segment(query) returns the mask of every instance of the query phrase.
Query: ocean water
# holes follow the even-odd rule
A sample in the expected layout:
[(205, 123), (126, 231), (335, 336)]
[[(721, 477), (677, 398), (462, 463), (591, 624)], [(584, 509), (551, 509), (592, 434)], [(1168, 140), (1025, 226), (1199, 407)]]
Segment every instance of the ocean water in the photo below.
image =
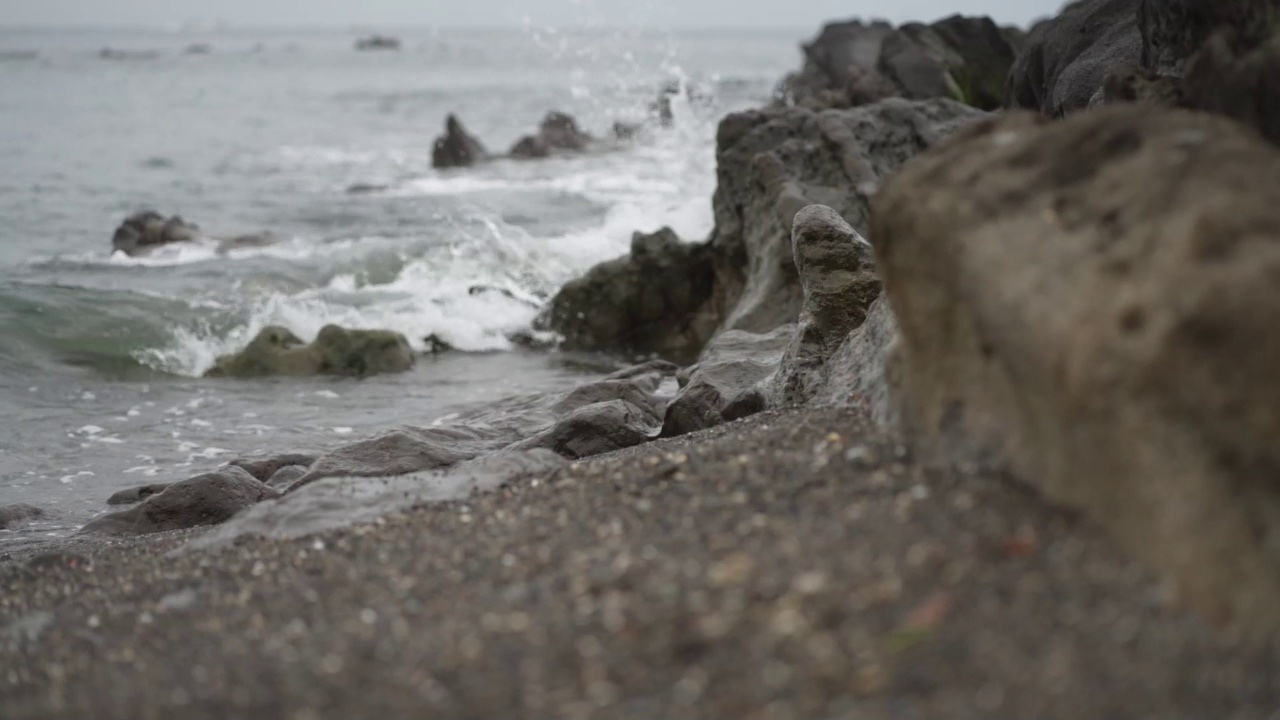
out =
[[(513, 349), (506, 335), (529, 325), (539, 307), (563, 283), (595, 263), (626, 252), (632, 231), (671, 226), (686, 239), (701, 239), (711, 230), (715, 123), (727, 112), (762, 103), (779, 77), (799, 62), (800, 31), (675, 34), (530, 28), (507, 31), (405, 31), (399, 52), (355, 52), (353, 31), (221, 31), (217, 32), (0, 30), (0, 503), (29, 503), (51, 513), (43, 522), (0, 534), (0, 545), (71, 532), (98, 513), (111, 493), (133, 485), (182, 479), (244, 453), (332, 447), (398, 424), (429, 424), (501, 398), (566, 388), (613, 368), (609, 359)], [(219, 355), (236, 350), (266, 325), (283, 325), (307, 340), (327, 323), (402, 331), (418, 348), (432, 332), (461, 351), (423, 360), (412, 373), (363, 379), (212, 380), (200, 378)], [(671, 81), (696, 89), (696, 101), (676, 99), (674, 126), (578, 156), (527, 162), (499, 161), (476, 168), (441, 172), (430, 168), (431, 143), (453, 111), (494, 151), (508, 147), (552, 109), (570, 112), (588, 132), (605, 137), (614, 121), (642, 121), (660, 88)], [(110, 236), (123, 217), (143, 208), (181, 215), (214, 237), (268, 231), (281, 240), (272, 246), (220, 254), (211, 246), (170, 247), (142, 259), (111, 255)], [(349, 193), (355, 184), (380, 186), (376, 192)], [(99, 56), (103, 48), (125, 51), (113, 60)], [(471, 293), (476, 284), (508, 291)], [(197, 42), (210, 52), (186, 53)]]

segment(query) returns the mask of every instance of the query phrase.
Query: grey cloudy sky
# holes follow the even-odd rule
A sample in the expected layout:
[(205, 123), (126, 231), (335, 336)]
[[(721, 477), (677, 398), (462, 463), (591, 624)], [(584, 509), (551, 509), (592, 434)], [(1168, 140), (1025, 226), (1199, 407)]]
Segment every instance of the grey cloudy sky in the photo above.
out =
[(1062, 0), (780, 0), (0, 0), (0, 25), (67, 24), (151, 25), (217, 21), (240, 25), (371, 25), (480, 26), (513, 25), (528, 21), (542, 25), (572, 25), (584, 23), (654, 27), (810, 27), (824, 20), (857, 16), (882, 17), (895, 21), (935, 19), (953, 13), (989, 15), (1002, 22), (1026, 24), (1031, 19), (1053, 13)]

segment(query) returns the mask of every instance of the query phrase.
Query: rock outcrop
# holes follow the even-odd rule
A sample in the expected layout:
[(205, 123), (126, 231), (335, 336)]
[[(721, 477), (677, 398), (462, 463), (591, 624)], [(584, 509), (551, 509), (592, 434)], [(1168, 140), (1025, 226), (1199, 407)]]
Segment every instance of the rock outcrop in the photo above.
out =
[(800, 72), (787, 77), (779, 89), (781, 101), (815, 110), (853, 107), (896, 96), (914, 99), (952, 98), (986, 110), (1001, 106), (1005, 78), (1017, 54), (1014, 43), (1022, 40), (1012, 29), (1002, 29), (988, 18), (955, 15), (931, 24), (912, 23), (896, 28), (885, 22), (864, 23), (856, 20), (825, 25), (817, 39), (804, 46), (805, 64)]
[(880, 296), (881, 287), (870, 245), (831, 208), (820, 205), (805, 207), (794, 218), (792, 236), (793, 254), (802, 286), (804, 299), (798, 324), (770, 386), (770, 405), (776, 407), (806, 404), (816, 395), (825, 379), (823, 369), (833, 354), (866, 319), (867, 309)]
[(44, 511), (36, 507), (25, 504), (14, 504), (16, 505), (0, 506), (0, 530), (9, 529), (25, 522), (39, 518), (45, 515)]
[(1056, 124), (1023, 113), (988, 121), (904, 169), (879, 195), (871, 237), (900, 332), (903, 423), (922, 448), (948, 460), (1005, 469), (1055, 501), (1084, 510), (1134, 553), (1173, 577), (1181, 594), (1216, 619), (1239, 621), (1254, 631), (1280, 624), (1280, 379), (1280, 192), (1280, 153), (1230, 120), (1145, 106), (1124, 106), (1080, 114)]
[(733, 330), (722, 333), (713, 340), (689, 375), (680, 391), (667, 407), (661, 431), (662, 437), (675, 437), (713, 427), (761, 412), (768, 408), (764, 384), (777, 370), (786, 349), (795, 335), (795, 325), (783, 325), (768, 333), (759, 334)]
[(279, 494), (240, 468), (228, 466), (216, 472), (197, 476), (174, 484), (128, 510), (100, 517), (90, 522), (80, 531), (84, 534), (98, 534), (124, 536), (149, 534), (223, 523), (242, 510), (264, 500), (275, 497)]
[(692, 360), (714, 331), (717, 319), (704, 309), (712, 296), (713, 262), (707, 245), (683, 243), (670, 228), (664, 228), (652, 234), (634, 234), (629, 255), (592, 268), (586, 275), (567, 284), (555, 295), (538, 325), (562, 334), (566, 350), (607, 350), (635, 354), (654, 353), (677, 360)]
[(1108, 75), (1115, 69), (1139, 65), (1142, 58), (1142, 40), (1137, 17), (1138, 0), (1078, 0), (1067, 5), (1057, 17), (1037, 25), (1030, 33), (1026, 46), (1009, 72), (1006, 89), (1006, 102), (1010, 106), (1037, 110), (1051, 117), (1060, 117), (1072, 112), (1103, 104)]
[(270, 327), (263, 329), (242, 352), (219, 358), (214, 366), (206, 373), (206, 377), (239, 377), (336, 375), (351, 377), (362, 377), (375, 374), (407, 371), (414, 366), (415, 356), (406, 338), (399, 333), (376, 330), (348, 330), (331, 324), (322, 329), (315, 340), (309, 345), (284, 328)]
[(194, 241), (201, 237), (198, 226), (187, 222), (177, 215), (168, 218), (150, 210), (137, 213), (125, 219), (113, 234), (112, 242), (113, 250), (132, 256), (143, 255), (157, 247), (178, 243), (186, 243)]
[(523, 159), (544, 158), (558, 152), (582, 152), (594, 141), (591, 136), (580, 130), (574, 118), (562, 112), (551, 112), (542, 120), (537, 133), (521, 138), (512, 148), (509, 153), (511, 157)]
[(483, 145), (469, 133), (458, 118), (451, 113), (446, 119), (444, 135), (433, 142), (432, 167), (440, 169), (467, 167), (486, 159), (488, 154)]

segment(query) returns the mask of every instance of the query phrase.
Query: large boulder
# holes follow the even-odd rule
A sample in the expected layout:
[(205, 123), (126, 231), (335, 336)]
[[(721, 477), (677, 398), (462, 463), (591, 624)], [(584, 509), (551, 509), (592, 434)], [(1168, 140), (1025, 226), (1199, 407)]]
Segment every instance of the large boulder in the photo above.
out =
[(353, 377), (362, 377), (375, 374), (407, 371), (413, 367), (415, 356), (406, 338), (400, 333), (376, 330), (349, 330), (331, 324), (321, 330), (314, 342), (306, 344), (286, 329), (274, 326), (263, 329), (242, 352), (219, 358), (205, 376), (212, 377), (239, 377), (335, 375)]
[(771, 384), (769, 395), (771, 406), (803, 405), (813, 399), (825, 381), (823, 368), (834, 353), (865, 320), (868, 308), (880, 294), (881, 287), (870, 245), (830, 207), (814, 205), (803, 209), (794, 217), (792, 237), (793, 253), (803, 289), (804, 299), (798, 324)]
[(784, 354), (795, 333), (795, 325), (783, 325), (767, 333), (752, 333), (736, 330), (727, 331), (716, 337), (707, 348), (680, 391), (667, 407), (661, 433), (663, 437), (675, 437), (713, 427), (767, 410), (767, 399), (763, 383), (776, 372)]
[(1236, 124), (1216, 117), (1144, 106), (1124, 106), (1080, 114), (1055, 124), (1025, 113), (992, 119), (903, 169), (879, 194), (871, 236), (900, 333), (903, 422), (924, 451), (1007, 471), (1060, 503), (1083, 510), (1124, 545), (1171, 576), (1182, 596), (1218, 619), (1239, 621), (1254, 632), (1280, 625), (1280, 346), (1280, 152)]
[(580, 130), (574, 118), (562, 112), (550, 112), (542, 121), (536, 134), (520, 138), (509, 153), (512, 157), (524, 159), (544, 158), (559, 152), (579, 152), (585, 150), (594, 141), (591, 136)]
[(178, 216), (165, 217), (156, 212), (147, 210), (135, 214), (125, 219), (113, 234), (112, 242), (113, 250), (132, 256), (143, 255), (157, 247), (178, 243), (188, 243), (201, 238), (199, 227), (187, 222)]
[(174, 484), (126, 511), (105, 515), (90, 522), (82, 529), (81, 533), (128, 536), (148, 534), (223, 523), (242, 510), (262, 501), (279, 496), (276, 492), (240, 468), (228, 466), (216, 472), (198, 476)]
[(446, 117), (445, 134), (434, 141), (432, 155), (432, 167), (439, 169), (468, 167), (487, 158), (487, 152), (482, 144), (468, 132), (455, 115), (451, 114)]
[(1051, 117), (1060, 117), (1072, 112), (1103, 104), (1106, 94), (1104, 90), (1109, 74), (1116, 69), (1139, 65), (1143, 56), (1142, 39), (1137, 18), (1139, 0), (1078, 0), (1067, 5), (1058, 16), (1033, 28), (1022, 51), (1008, 74), (1006, 89), (1006, 104), (1011, 107), (1033, 109)]
[(709, 249), (704, 245), (683, 243), (670, 228), (663, 228), (654, 234), (634, 234), (629, 255), (597, 266), (582, 277), (565, 285), (552, 300), (538, 325), (563, 335), (565, 348), (577, 350), (607, 350), (638, 354), (656, 353), (679, 361), (694, 358), (715, 329), (716, 319), (703, 310), (712, 294), (713, 268)]

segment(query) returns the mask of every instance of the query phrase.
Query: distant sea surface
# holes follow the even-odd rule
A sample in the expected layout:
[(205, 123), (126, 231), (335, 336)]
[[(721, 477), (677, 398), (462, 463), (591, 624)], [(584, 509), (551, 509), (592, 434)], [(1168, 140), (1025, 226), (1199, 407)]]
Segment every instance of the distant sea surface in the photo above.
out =
[[(398, 424), (427, 425), (500, 399), (569, 387), (608, 368), (593, 359), (514, 350), (506, 335), (528, 326), (546, 297), (592, 264), (626, 252), (632, 232), (670, 225), (686, 240), (702, 239), (711, 230), (715, 125), (726, 112), (761, 104), (784, 72), (798, 65), (801, 32), (664, 34), (530, 29), (522, 31), (405, 31), (400, 51), (356, 52), (357, 32), (0, 30), (0, 505), (26, 502), (50, 512), (45, 521), (18, 531), (0, 531), (0, 546), (71, 532), (105, 508), (108, 495), (134, 485), (183, 479), (244, 453), (329, 448)], [(417, 346), (432, 333), (461, 351), (421, 362), (411, 373), (365, 379), (201, 380), (217, 356), (240, 349), (263, 326), (280, 325), (309, 340), (327, 323), (401, 331)], [(616, 148), (534, 162), (499, 161), (470, 169), (441, 172), (430, 168), (431, 143), (452, 111), (492, 150), (505, 150), (552, 109), (568, 112), (589, 132), (604, 137), (615, 121), (641, 122), (663, 86), (674, 81), (696, 90), (696, 101), (676, 97), (673, 125)], [(143, 259), (112, 255), (110, 237), (121, 220), (141, 208), (182, 216), (215, 237), (267, 231), (281, 239), (276, 245), (224, 254), (204, 245), (165, 248)], [(479, 284), (506, 292), (468, 292)], [(354, 184), (378, 189), (351, 193)]]

